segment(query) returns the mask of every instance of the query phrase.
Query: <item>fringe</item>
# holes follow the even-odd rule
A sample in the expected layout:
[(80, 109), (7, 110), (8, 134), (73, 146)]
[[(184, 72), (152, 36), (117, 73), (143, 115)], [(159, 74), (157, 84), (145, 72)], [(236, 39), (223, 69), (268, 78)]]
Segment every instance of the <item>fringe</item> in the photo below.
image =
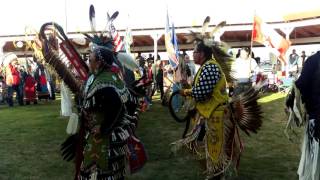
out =
[(196, 126), (191, 132), (186, 135), (186, 138), (182, 139), (181, 139), (170, 144), (172, 147), (171, 146), (171, 151), (175, 154), (184, 146), (185, 146), (190, 150), (195, 153), (201, 156), (201, 154), (198, 149), (199, 146), (197, 142), (197, 137), (198, 139), (201, 130), (201, 126), (200, 124)]
[[(234, 121), (230, 117), (230, 113), (227, 108), (224, 111), (225, 113), (223, 117), (223, 133), (222, 150), (218, 157), (215, 161), (209, 157), (209, 152), (207, 151), (206, 144), (202, 145), (202, 142), (199, 142), (198, 139), (202, 124), (201, 122), (207, 122), (207, 120), (202, 121), (201, 116), (199, 118), (201, 118), (197, 120), (198, 124), (192, 129), (192, 131), (187, 134), (186, 138), (178, 140), (178, 141), (171, 143), (171, 151), (176, 154), (183, 146), (185, 146), (194, 153), (201, 159), (205, 158), (206, 164), (206, 169), (204, 172), (208, 179), (221, 175), (228, 171), (230, 169), (234, 167), (235, 171), (239, 161), (241, 152), (243, 148), (239, 134), (238, 129)], [(207, 125), (206, 130), (206, 135), (204, 141), (205, 143), (210, 135), (215, 133), (215, 129), (209, 128)]]

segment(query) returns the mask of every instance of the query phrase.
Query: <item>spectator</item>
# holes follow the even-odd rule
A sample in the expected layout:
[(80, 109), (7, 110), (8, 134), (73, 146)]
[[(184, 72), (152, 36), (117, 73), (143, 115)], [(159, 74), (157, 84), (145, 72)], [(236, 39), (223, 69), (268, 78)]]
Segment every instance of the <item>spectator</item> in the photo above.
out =
[(164, 94), (163, 79), (163, 65), (161, 61), (158, 61), (157, 65), (158, 63), (158, 66), (156, 76), (156, 80), (157, 88), (158, 88), (160, 92), (160, 96), (162, 100)]
[(18, 101), (19, 105), (23, 105), (23, 98), (20, 86), (21, 81), (20, 78), (20, 73), (18, 67), (19, 65), (18, 60), (16, 55), (13, 54), (5, 58), (9, 58), (11, 60), (7, 60), (10, 62), (6, 68), (6, 83), (8, 88), (7, 101), (9, 106), (12, 107), (14, 103), (13, 102), (13, 96), (14, 90), (16, 93), (16, 97)]
[(44, 65), (39, 63), (34, 76), (37, 82), (37, 89), (39, 101), (41, 99), (49, 99), (49, 97), (50, 97), (48, 88), (47, 79), (45, 71), (45, 69)]
[(36, 89), (36, 81), (32, 75), (32, 73), (31, 66), (28, 66), (28, 67), (24, 82), (25, 82), (24, 86), (24, 90), (25, 98), (26, 105), (29, 105), (31, 101), (32, 102), (35, 104), (37, 104)]
[(6, 84), (4, 80), (4, 78), (1, 74), (0, 76), (0, 102), (3, 103), (5, 102), (7, 95), (7, 89)]
[(235, 81), (234, 90), (234, 95), (239, 94), (244, 91), (250, 88), (252, 85), (253, 80), (252, 79), (256, 74), (259, 70), (259, 68), (256, 62), (250, 55), (250, 49), (248, 48), (240, 48), (240, 53), (238, 57), (235, 61), (232, 68), (235, 73), (236, 83)]
[(191, 85), (193, 81), (193, 79), (195, 75), (195, 65), (193, 61), (191, 61), (189, 55), (185, 54), (184, 59), (186, 64), (186, 68), (188, 79), (188, 81), (187, 79), (189, 85)]
[[(153, 82), (152, 64), (153, 63), (149, 63), (148, 61), (148, 65), (146, 69), (147, 74), (146, 75), (146, 82)], [(146, 91), (147, 89), (146, 99), (148, 103), (148, 105), (152, 105), (152, 99), (153, 91), (153, 87), (151, 83), (147, 88)]]
[(301, 58), (302, 68), (305, 62), (307, 57), (304, 50), (303, 52), (302, 50)]
[(297, 72), (298, 70), (298, 65), (299, 55), (297, 54), (295, 49), (293, 49), (291, 54), (289, 56), (289, 72)]

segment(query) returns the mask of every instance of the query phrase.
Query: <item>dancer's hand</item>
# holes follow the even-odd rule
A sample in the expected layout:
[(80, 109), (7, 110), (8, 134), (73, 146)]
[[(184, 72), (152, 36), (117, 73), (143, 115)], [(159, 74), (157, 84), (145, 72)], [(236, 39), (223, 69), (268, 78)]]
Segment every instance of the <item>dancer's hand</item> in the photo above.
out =
[(190, 89), (181, 89), (180, 91), (179, 89), (179, 94), (183, 96), (187, 96), (191, 95), (192, 90)]

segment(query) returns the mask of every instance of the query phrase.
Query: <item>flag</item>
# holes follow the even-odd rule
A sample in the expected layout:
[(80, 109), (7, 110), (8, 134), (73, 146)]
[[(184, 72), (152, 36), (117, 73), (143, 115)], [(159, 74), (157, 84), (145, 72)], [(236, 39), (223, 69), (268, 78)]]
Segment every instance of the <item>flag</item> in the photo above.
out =
[(179, 55), (178, 41), (175, 31), (174, 23), (172, 23), (172, 41), (171, 42), (173, 43), (176, 57), (177, 57), (178, 63), (179, 61), (179, 57), (178, 59)]
[(178, 58), (179, 53), (178, 46), (177, 38), (175, 32), (173, 22), (171, 28), (169, 24), (169, 20), (168, 9), (167, 11), (166, 23), (165, 30), (165, 45), (167, 53), (169, 58), (169, 62), (172, 67), (175, 68), (178, 66), (179, 62)]
[(130, 47), (133, 42), (133, 39), (131, 30), (128, 26), (126, 30), (125, 41), (125, 47), (126, 53), (130, 54), (131, 53), (131, 49)]
[(114, 47), (114, 51), (117, 52), (123, 49), (124, 45), (123, 41), (119, 33), (118, 32), (115, 28), (112, 22), (109, 25), (109, 29), (111, 33), (112, 39), (113, 37)]
[(252, 33), (253, 41), (263, 44), (268, 47), (268, 46), (274, 49), (278, 52), (277, 54), (280, 59), (286, 64), (285, 60), (285, 56), (286, 52), (290, 46), (291, 42), (283, 37), (278, 33), (269, 25), (263, 22), (261, 18), (255, 15), (254, 18), (253, 28)]
[[(126, 53), (130, 54), (131, 53), (131, 49), (130, 47), (133, 42), (132, 32), (130, 26), (128, 25), (126, 29), (126, 33), (124, 39), (124, 45)], [(128, 15), (128, 19), (130, 19), (129, 13)], [(130, 20), (129, 21), (130, 23)]]

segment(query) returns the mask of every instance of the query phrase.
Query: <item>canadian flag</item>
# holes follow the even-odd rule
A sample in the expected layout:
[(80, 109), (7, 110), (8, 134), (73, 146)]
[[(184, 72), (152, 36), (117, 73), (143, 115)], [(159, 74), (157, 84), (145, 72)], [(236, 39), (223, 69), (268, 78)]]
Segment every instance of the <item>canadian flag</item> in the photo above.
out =
[(274, 49), (276, 49), (278, 57), (286, 64), (285, 57), (286, 52), (290, 46), (291, 42), (283, 37), (278, 33), (269, 25), (263, 22), (261, 18), (255, 15), (254, 18), (253, 29), (252, 31), (253, 41), (263, 44), (268, 47), (268, 46)]

